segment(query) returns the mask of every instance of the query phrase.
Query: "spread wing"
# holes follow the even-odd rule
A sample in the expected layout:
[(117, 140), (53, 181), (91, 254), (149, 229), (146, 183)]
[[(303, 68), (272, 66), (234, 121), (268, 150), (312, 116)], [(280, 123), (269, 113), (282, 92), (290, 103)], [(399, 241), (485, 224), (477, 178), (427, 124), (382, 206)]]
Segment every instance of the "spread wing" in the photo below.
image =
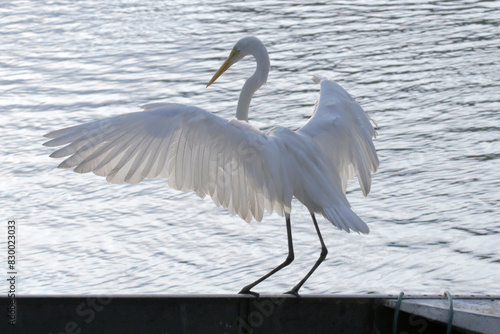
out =
[(275, 179), (279, 179), (278, 170), (271, 165), (273, 158), (280, 152), (273, 152), (275, 145), (268, 145), (269, 137), (247, 123), (236, 120), (228, 121), (199, 108), (176, 104), (151, 104), (144, 107), (145, 111), (126, 114), (52, 132), (44, 136), (53, 139), (45, 143), (46, 146), (65, 146), (50, 155), (55, 158), (67, 157), (58, 167), (63, 168), (75, 167), (75, 172), (84, 173), (91, 172), (104, 177), (111, 183), (137, 183), (146, 178), (167, 177), (170, 187), (184, 191), (192, 190), (202, 198), (208, 193), (216, 204), (225, 208), (249, 222), (253, 217), (258, 221), (262, 220), (264, 209), (271, 213), (275, 210), (282, 215), (284, 210)]
[(365, 196), (369, 193), (371, 185), (371, 173), (377, 170), (379, 163), (378, 157), (372, 139), (376, 137), (376, 132), (371, 123), (370, 119), (356, 101), (338, 84), (316, 75), (313, 80), (321, 85), (321, 94), (316, 104), (314, 114), (306, 124), (298, 131), (306, 134), (313, 138), (327, 156), (338, 171), (342, 184), (342, 188), (345, 193), (348, 180), (357, 175), (360, 186)]

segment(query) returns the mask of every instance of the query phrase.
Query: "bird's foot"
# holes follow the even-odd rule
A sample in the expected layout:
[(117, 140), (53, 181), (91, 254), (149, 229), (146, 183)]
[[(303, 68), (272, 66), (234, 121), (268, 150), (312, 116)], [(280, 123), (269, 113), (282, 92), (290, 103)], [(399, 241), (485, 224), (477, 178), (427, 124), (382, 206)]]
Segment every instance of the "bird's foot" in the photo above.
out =
[(256, 296), (254, 297), (259, 297), (259, 293), (253, 291), (252, 292), (249, 288), (245, 287), (237, 294), (250, 294)]
[(290, 294), (295, 296), (295, 297), (299, 298), (301, 297), (297, 290), (292, 289), (292, 290), (286, 292), (283, 294)]

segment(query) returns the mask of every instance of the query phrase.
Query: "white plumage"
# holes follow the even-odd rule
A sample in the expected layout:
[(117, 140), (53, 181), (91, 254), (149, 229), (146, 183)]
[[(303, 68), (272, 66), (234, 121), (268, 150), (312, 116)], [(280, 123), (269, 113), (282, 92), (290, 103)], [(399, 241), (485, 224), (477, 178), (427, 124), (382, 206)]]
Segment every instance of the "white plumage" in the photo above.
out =
[[(257, 60), (257, 71), (248, 79), (240, 96), (236, 119), (226, 120), (197, 107), (167, 103), (150, 104), (143, 107), (144, 111), (117, 116), (52, 132), (45, 136), (51, 139), (44, 146), (65, 146), (50, 155), (55, 158), (67, 157), (58, 167), (71, 168), (80, 173), (92, 172), (112, 183), (137, 183), (146, 178), (165, 177), (172, 188), (184, 191), (193, 191), (202, 198), (209, 195), (217, 205), (225, 208), (248, 222), (253, 218), (261, 222), (265, 210), (287, 216), (288, 229), (292, 198), (296, 196), (312, 213), (320, 213), (341, 230), (368, 233), (368, 227), (351, 209), (345, 195), (347, 181), (356, 174), (365, 197), (371, 189), (371, 173), (378, 168), (378, 159), (372, 140), (376, 133), (367, 115), (348, 93), (337, 84), (317, 75), (312, 79), (321, 84), (321, 94), (311, 118), (300, 130), (292, 131), (283, 127), (276, 127), (264, 133), (247, 122), (248, 108), (253, 94), (267, 79), (269, 60), (266, 49), (257, 38), (248, 37), (239, 41), (224, 64), (211, 81), (209, 85), (228, 68), (248, 54), (254, 55)], [(243, 292), (251, 292), (249, 287), (245, 287)], [(270, 276), (271, 272), (253, 285)], [(291, 229), (288, 242), (291, 248)], [(299, 287), (291, 292), (297, 293)], [(323, 242), (317, 229), (323, 247)]]

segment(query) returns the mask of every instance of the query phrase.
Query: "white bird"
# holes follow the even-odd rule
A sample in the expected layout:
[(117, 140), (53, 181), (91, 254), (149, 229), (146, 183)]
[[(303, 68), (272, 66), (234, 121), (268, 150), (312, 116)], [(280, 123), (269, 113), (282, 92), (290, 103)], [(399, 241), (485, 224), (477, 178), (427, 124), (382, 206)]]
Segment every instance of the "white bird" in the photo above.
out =
[(49, 155), (55, 158), (67, 157), (58, 168), (72, 168), (79, 173), (93, 172), (112, 183), (137, 183), (146, 178), (165, 177), (172, 188), (184, 191), (193, 191), (202, 198), (208, 194), (217, 205), (225, 208), (249, 222), (253, 219), (261, 221), (265, 210), (270, 214), (275, 211), (286, 219), (289, 254), (285, 261), (266, 275), (243, 288), (240, 292), (258, 295), (252, 288), (293, 261), (294, 257), (290, 217), (292, 198), (295, 197), (309, 209), (322, 248), (320, 257), (305, 277), (287, 293), (298, 295), (298, 290), (326, 257), (327, 251), (314, 214), (320, 213), (341, 230), (369, 233), (368, 227), (351, 209), (345, 195), (348, 180), (356, 175), (364, 195), (370, 193), (371, 173), (377, 170), (379, 162), (372, 139), (376, 134), (370, 119), (356, 102), (341, 86), (320, 76), (314, 76), (313, 80), (321, 85), (321, 92), (312, 116), (304, 126), (296, 131), (278, 126), (264, 133), (248, 123), (248, 110), (253, 95), (267, 80), (270, 64), (268, 53), (261, 41), (254, 37), (244, 37), (236, 43), (229, 56), (207, 85), (211, 84), (232, 65), (248, 55), (254, 56), (257, 63), (256, 71), (244, 84), (239, 97), (235, 119), (227, 120), (196, 107), (170, 103), (156, 103), (145, 105), (143, 111), (121, 115), (63, 129), (46, 134), (51, 140), (43, 144), (50, 147), (67, 145)]

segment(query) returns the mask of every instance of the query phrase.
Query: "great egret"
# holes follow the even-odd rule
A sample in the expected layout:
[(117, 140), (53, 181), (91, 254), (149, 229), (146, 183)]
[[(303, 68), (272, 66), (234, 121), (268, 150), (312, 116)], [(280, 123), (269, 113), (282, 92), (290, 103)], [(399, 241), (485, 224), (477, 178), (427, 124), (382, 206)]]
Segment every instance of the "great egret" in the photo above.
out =
[(112, 183), (137, 183), (145, 178), (166, 177), (170, 187), (184, 191), (193, 191), (202, 198), (209, 194), (216, 205), (224, 207), (248, 222), (253, 218), (261, 222), (265, 210), (285, 216), (288, 241), (288, 256), (284, 262), (266, 275), (243, 288), (240, 292), (258, 295), (252, 288), (293, 261), (294, 256), (290, 216), (292, 200), (294, 196), (309, 209), (321, 246), (321, 255), (307, 275), (287, 293), (298, 295), (299, 289), (325, 258), (328, 253), (314, 214), (318, 212), (341, 230), (369, 233), (368, 227), (352, 210), (345, 196), (347, 181), (357, 175), (364, 196), (370, 191), (371, 175), (378, 167), (378, 158), (372, 140), (376, 134), (368, 116), (349, 94), (339, 85), (320, 76), (314, 76), (313, 80), (321, 85), (321, 93), (312, 116), (304, 126), (296, 131), (278, 126), (264, 133), (248, 123), (248, 110), (253, 95), (267, 80), (270, 64), (268, 53), (261, 41), (254, 37), (244, 37), (236, 43), (229, 56), (207, 85), (211, 84), (232, 65), (248, 55), (254, 56), (257, 63), (256, 71), (244, 84), (239, 97), (235, 119), (229, 121), (196, 107), (170, 103), (157, 103), (145, 105), (143, 111), (116, 116), (51, 132), (44, 136), (53, 139), (43, 144), (50, 147), (67, 145), (49, 155), (54, 158), (67, 157), (58, 168), (71, 168), (80, 173), (92, 172)]

